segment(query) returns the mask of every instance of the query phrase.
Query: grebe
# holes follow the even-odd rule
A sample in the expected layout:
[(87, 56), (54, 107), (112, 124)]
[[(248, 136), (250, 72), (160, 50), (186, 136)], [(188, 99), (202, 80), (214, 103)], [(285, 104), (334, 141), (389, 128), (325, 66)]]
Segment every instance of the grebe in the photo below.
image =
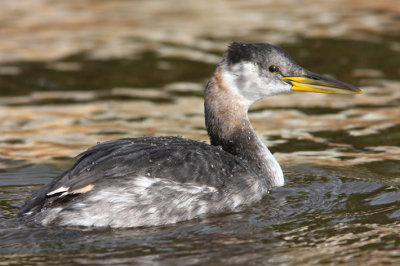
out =
[(233, 41), (207, 84), (204, 94), (205, 123), (211, 141), (211, 145), (178, 137), (153, 137), (127, 138), (105, 142), (97, 145), (80, 154), (76, 163), (68, 170), (33, 194), (18, 213), (26, 221), (44, 225), (116, 227), (154, 226), (168, 224), (200, 217), (208, 214), (231, 211), (240, 205), (249, 204), (260, 200), (273, 187), (284, 185), (284, 177), (280, 166), (268, 149), (257, 136), (248, 119), (248, 108), (255, 102), (263, 98), (292, 91), (307, 91), (324, 93), (353, 94), (362, 93), (359, 89), (351, 85), (309, 72), (295, 63), (285, 51), (279, 47), (264, 43), (248, 44)]

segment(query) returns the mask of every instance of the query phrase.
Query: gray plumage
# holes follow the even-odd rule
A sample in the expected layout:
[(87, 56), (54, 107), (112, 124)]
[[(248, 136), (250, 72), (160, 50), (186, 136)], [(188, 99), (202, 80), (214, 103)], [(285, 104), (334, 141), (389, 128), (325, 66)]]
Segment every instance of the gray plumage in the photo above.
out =
[[(305, 70), (295, 63), (285, 51), (278, 47), (268, 44), (246, 44), (235, 42), (230, 45), (222, 61), (217, 67), (205, 89), (205, 117), (207, 130), (212, 144), (176, 137), (153, 137), (129, 138), (105, 142), (97, 145), (80, 154), (76, 163), (68, 170), (32, 195), (19, 212), (19, 216), (26, 221), (46, 225), (99, 226), (124, 227), (163, 225), (200, 217), (212, 213), (230, 211), (244, 204), (249, 204), (259, 200), (274, 186), (282, 186), (284, 182), (283, 173), (278, 163), (263, 143), (257, 136), (248, 119), (247, 111), (252, 103), (266, 97), (288, 92), (300, 82), (297, 77), (305, 77), (313, 82), (320, 77)], [(313, 88), (320, 90), (325, 86), (324, 80), (332, 83), (335, 93), (352, 90), (356, 94), (358, 89), (347, 84), (321, 78)]]

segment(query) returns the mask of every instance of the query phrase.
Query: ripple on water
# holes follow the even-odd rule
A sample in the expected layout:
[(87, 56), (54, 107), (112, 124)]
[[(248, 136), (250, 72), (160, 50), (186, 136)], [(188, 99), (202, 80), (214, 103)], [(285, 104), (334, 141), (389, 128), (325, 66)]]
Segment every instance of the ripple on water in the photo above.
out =
[[(32, 1), (28, 7), (42, 12), (40, 17), (34, 12), (27, 12), (23, 5), (10, 5), (14, 9), (4, 13), (1, 29), (8, 40), (0, 43), (1, 60), (52, 58), (51, 62), (12, 62), (0, 67), (0, 214), (1, 264), (75, 264), (252, 264), (368, 264), (397, 263), (400, 257), (399, 148), (400, 94), (398, 76), (399, 49), (397, 5), (390, 2), (370, 1), (362, 8), (354, 1), (330, 1), (323, 5), (311, 5), (316, 16), (304, 16), (304, 8), (291, 8), (297, 1), (274, 3), (256, 0), (241, 4), (227, 0), (212, 6), (206, 1), (198, 1), (192, 6), (150, 1), (121, 1), (117, 4), (106, 5), (101, 1), (79, 5), (68, 3), (54, 5), (46, 1)], [(233, 31), (236, 39), (282, 43), (289, 40), (284, 46), (298, 62), (316, 72), (333, 74), (339, 79), (362, 86), (364, 93), (355, 97), (313, 94), (284, 95), (256, 103), (249, 115), (256, 130), (270, 145), (285, 172), (286, 185), (275, 189), (259, 203), (227, 213), (168, 226), (122, 230), (25, 226), (14, 217), (26, 198), (73, 162), (69, 159), (100, 141), (131, 136), (154, 135), (179, 135), (204, 141), (207, 137), (204, 127), (202, 89), (216, 62), (232, 37)], [(188, 9), (192, 23), (180, 23), (187, 20)], [(108, 11), (117, 16), (107, 20)], [(53, 31), (55, 19), (60, 31)], [(282, 12), (288, 15), (282, 20)]]

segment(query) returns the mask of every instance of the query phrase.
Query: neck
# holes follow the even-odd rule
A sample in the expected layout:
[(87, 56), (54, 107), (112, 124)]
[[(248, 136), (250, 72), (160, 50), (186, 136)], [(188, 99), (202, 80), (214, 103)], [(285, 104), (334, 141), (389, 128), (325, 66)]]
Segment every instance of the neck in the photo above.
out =
[(227, 77), (223, 69), (217, 68), (213, 76), (207, 85), (205, 92), (205, 116), (207, 129), (212, 145), (216, 146), (220, 146), (226, 151), (247, 161), (250, 167), (257, 172), (260, 177), (267, 177), (271, 186), (279, 186), (283, 185), (283, 173), (278, 163), (268, 149), (258, 137), (252, 127), (248, 118), (248, 113), (249, 103), (239, 92), (235, 85)]

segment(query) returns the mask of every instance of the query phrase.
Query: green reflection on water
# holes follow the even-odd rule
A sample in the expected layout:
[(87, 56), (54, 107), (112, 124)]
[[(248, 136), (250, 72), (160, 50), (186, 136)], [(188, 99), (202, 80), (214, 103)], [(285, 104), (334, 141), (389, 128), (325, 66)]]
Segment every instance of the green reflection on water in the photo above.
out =
[[(161, 59), (153, 52), (144, 52), (136, 59), (115, 59), (99, 60), (89, 59), (84, 55), (80, 54), (63, 59), (61, 62), (70, 62), (79, 63), (80, 69), (76, 71), (60, 71), (47, 67), (48, 64), (41, 62), (22, 62), (13, 64), (22, 70), (19, 75), (2, 75), (0, 81), (0, 96), (22, 95), (35, 91), (101, 90), (110, 89), (116, 87), (158, 87), (174, 81), (193, 81), (202, 82), (204, 78), (211, 74), (215, 66), (202, 62), (179, 58), (165, 58)], [(160, 69), (159, 66), (160, 61), (168, 62), (168, 68)]]
[[(398, 178), (400, 175), (400, 161), (392, 160), (387, 160), (383, 161), (379, 161), (362, 164), (362, 167), (364, 167), (370, 171), (382, 177), (392, 178)], [(396, 182), (399, 183), (400, 185), (400, 182)]]
[(312, 39), (310, 38), (303, 38), (297, 43), (282, 45), (292, 56), (299, 64), (311, 71), (323, 74), (331, 74), (341, 80), (358, 85), (361, 79), (372, 78), (367, 76), (363, 76), (355, 77), (353, 71), (358, 68), (363, 69), (372, 69), (382, 71), (383, 75), (381, 78), (398, 80), (399, 68), (400, 52), (392, 50), (390, 47), (391, 42), (395, 41), (400, 42), (400, 36), (394, 36), (380, 35), (381, 42), (373, 42), (325, 38)]
[(358, 136), (353, 136), (348, 132), (343, 130), (333, 131), (324, 131), (312, 132), (311, 134), (317, 137), (321, 137), (325, 138), (330, 142), (340, 143), (344, 143), (349, 144), (356, 148), (362, 149), (366, 147), (379, 146), (400, 146), (400, 124), (386, 129), (381, 130), (377, 133), (373, 134)]
[(329, 148), (329, 145), (322, 143), (315, 142), (310, 140), (300, 139), (285, 139), (285, 143), (275, 145), (271, 147), (270, 148), (271, 152), (275, 152), (288, 153), (299, 151), (320, 151), (325, 150)]
[[(34, 91), (104, 90), (116, 87), (149, 87), (156, 88), (172, 82), (179, 81), (204, 82), (210, 75), (214, 69), (215, 65), (204, 62), (175, 57), (162, 58), (152, 51), (148, 51), (140, 54), (134, 58), (114, 59), (90, 59), (84, 54), (79, 54), (68, 57), (53, 63), (77, 63), (80, 67), (75, 71), (62, 71), (49, 67), (49, 63), (37, 62), (19, 62), (8, 65), (20, 68), (20, 74), (14, 75), (0, 75), (0, 96), (24, 95)], [(359, 84), (360, 80), (373, 77), (353, 75), (356, 68), (365, 69), (372, 69), (381, 71), (384, 79), (398, 79), (400, 54), (389, 47), (391, 42), (400, 41), (398, 37), (381, 35), (382, 42), (373, 42), (320, 38), (316, 39), (308, 38), (300, 38), (300, 42), (280, 45), (286, 49), (299, 64), (312, 71), (324, 74), (332, 74), (337, 78), (353, 84)], [(308, 114), (314, 110), (303, 110)], [(222, 56), (222, 51), (214, 53)], [(322, 110), (326, 113), (330, 110)]]

